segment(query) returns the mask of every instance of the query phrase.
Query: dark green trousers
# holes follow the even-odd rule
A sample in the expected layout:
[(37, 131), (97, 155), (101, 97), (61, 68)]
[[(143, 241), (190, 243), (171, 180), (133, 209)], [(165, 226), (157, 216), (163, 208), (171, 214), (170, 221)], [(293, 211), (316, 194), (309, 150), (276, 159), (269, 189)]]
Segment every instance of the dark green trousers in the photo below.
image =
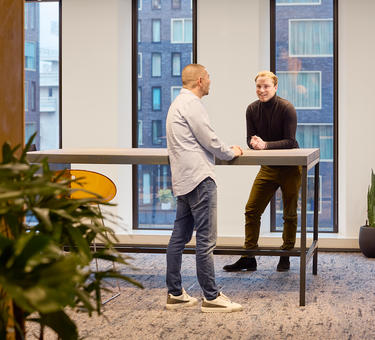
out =
[(283, 241), (282, 249), (291, 249), (295, 246), (297, 226), (297, 205), (301, 183), (301, 167), (295, 166), (262, 166), (253, 184), (245, 210), (245, 243), (244, 247), (247, 249), (256, 248), (258, 244), (260, 229), (261, 216), (277, 189), (281, 188), (283, 204), (283, 219), (284, 221), (282, 237)]

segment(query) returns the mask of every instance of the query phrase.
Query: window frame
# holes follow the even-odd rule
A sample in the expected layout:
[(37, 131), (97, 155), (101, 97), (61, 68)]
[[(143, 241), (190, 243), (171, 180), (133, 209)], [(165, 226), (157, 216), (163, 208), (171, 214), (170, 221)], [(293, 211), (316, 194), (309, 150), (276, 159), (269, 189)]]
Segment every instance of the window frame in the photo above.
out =
[[(151, 77), (154, 78), (161, 78), (162, 74), (162, 53), (158, 52), (152, 52), (151, 55)], [(160, 60), (160, 74), (156, 75), (154, 75), (154, 57), (155, 57), (158, 56), (160, 57), (159, 62)]]
[[(181, 77), (181, 52), (172, 52), (171, 55), (171, 76), (176, 77)], [(174, 68), (173, 66), (174, 56), (179, 56), (179, 64), (180, 62), (178, 74), (174, 74)]]
[[(338, 139), (339, 139), (338, 134), (339, 119), (338, 114), (338, 41), (338, 0), (333, 0), (333, 35), (334, 39), (333, 44), (333, 66), (333, 199), (332, 197), (333, 205), (333, 227), (332, 231), (321, 231), (319, 232), (332, 233), (338, 233), (338, 226), (339, 222), (338, 217), (338, 199), (339, 195), (338, 180), (339, 176), (338, 161), (339, 150)], [(276, 74), (276, 0), (270, 0), (270, 70)], [(271, 199), (270, 214), (270, 232), (279, 232), (276, 228), (276, 207), (275, 196)]]
[[(153, 18), (151, 21), (151, 42), (155, 44), (161, 44), (161, 43), (162, 37), (161, 39), (162, 34), (162, 30), (161, 19), (159, 18)], [(159, 22), (159, 40), (155, 41), (154, 38), (154, 24), (155, 22)]]
[[(137, 95), (137, 83), (138, 79), (137, 74), (137, 58), (138, 54), (137, 31), (138, 5), (136, 0), (132, 0), (132, 77), (132, 147), (137, 147), (138, 136)], [(138, 165), (132, 165), (132, 201), (133, 229), (139, 229), (139, 216), (138, 209), (139, 195), (142, 194), (138, 192)], [(192, 58), (191, 62), (196, 63), (197, 61), (197, 0), (191, 0), (190, 4), (192, 11)], [(149, 89), (144, 89), (143, 94), (149, 96), (150, 87)], [(152, 228), (152, 230), (156, 230), (159, 228)], [(146, 230), (148, 228), (142, 228), (142, 230)], [(141, 182), (144, 179), (140, 179)]]
[[(186, 44), (193, 43), (194, 39), (194, 18), (190, 19), (191, 18), (172, 18), (171, 21), (170, 36), (170, 40), (171, 44)], [(182, 21), (183, 25), (182, 26), (182, 41), (174, 41), (173, 38), (173, 30), (174, 32), (173, 26), (173, 22), (177, 22), (175, 21)], [(185, 21), (189, 21), (187, 20), (192, 20), (192, 42), (188, 41), (185, 41)]]

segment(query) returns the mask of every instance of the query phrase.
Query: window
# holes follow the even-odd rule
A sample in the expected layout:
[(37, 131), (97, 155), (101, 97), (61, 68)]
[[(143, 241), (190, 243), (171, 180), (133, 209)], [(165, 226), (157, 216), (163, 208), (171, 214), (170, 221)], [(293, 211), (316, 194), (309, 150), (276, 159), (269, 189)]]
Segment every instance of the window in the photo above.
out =
[(333, 52), (333, 19), (310, 19), (308, 20), (304, 19), (302, 20), (289, 20), (289, 46), (290, 50), (289, 52), (291, 56), (332, 56)]
[(142, 0), (137, 0), (138, 4), (138, 9), (139, 11), (142, 10)]
[[(181, 70), (193, 61), (193, 16), (192, 3), (196, 6), (196, 1), (184, 0), (143, 1), (143, 8), (137, 0), (132, 0), (134, 17), (134, 26), (138, 32), (133, 33), (133, 67), (139, 70), (133, 74), (133, 95), (136, 99), (133, 103), (133, 117), (132, 121), (134, 133), (132, 139), (133, 147), (152, 148), (166, 148), (165, 127), (166, 116), (171, 102), (178, 93), (182, 85), (181, 78)], [(132, 225), (136, 229), (172, 229), (175, 216), (175, 205), (172, 201), (170, 209), (166, 210), (161, 207), (161, 202), (158, 195), (160, 189), (171, 189), (171, 175), (169, 165), (136, 165), (134, 169), (133, 191), (134, 195), (133, 210), (135, 218)], [(169, 32), (172, 27), (173, 20), (177, 20), (176, 24), (180, 30), (179, 35), (175, 32), (179, 43), (172, 43), (172, 36)]]
[(31, 133), (38, 132), (33, 142), (37, 150), (56, 149), (60, 148), (60, 117), (59, 96), (60, 90), (59, 67), (60, 59), (59, 42), (60, 38), (59, 25), (60, 16), (59, 1), (45, 1), (31, 2), (27, 1), (24, 3), (25, 21), (25, 29), (24, 33), (25, 39), (24, 53), (25, 61), (25, 141), (33, 134)]
[(137, 68), (138, 78), (142, 78), (142, 53), (138, 53), (137, 66)]
[(192, 19), (172, 19), (171, 22), (171, 43), (192, 43)]
[(172, 53), (172, 76), (180, 76), (181, 74), (181, 53)]
[(171, 0), (171, 3), (172, 9), (180, 9), (181, 7), (181, 0)]
[[(28, 111), (28, 84), (27, 80), (24, 84), (25, 93), (24, 102), (24, 107), (25, 111)], [(25, 139), (26, 141), (28, 140), (26, 139)]]
[[(337, 52), (334, 48), (338, 37), (334, 35), (334, 28), (337, 24), (334, 7), (338, 1), (330, 0), (321, 0), (295, 1), (278, 0), (271, 2), (271, 9), (274, 13), (274, 20), (272, 24), (275, 28), (271, 53), (274, 57), (271, 64), (279, 79), (278, 95), (290, 101), (296, 107), (298, 124), (296, 134), (296, 138), (301, 148), (320, 148), (320, 166), (321, 186), (319, 208), (319, 232), (337, 232), (337, 176), (337, 156), (335, 152), (337, 140), (335, 133), (337, 126), (337, 104), (335, 81), (337, 79), (335, 63)], [(275, 208), (271, 208), (271, 231), (281, 231), (283, 223), (282, 212), (282, 200), (280, 190), (276, 195)], [(313, 210), (313, 173), (310, 169), (308, 183), (308, 210)], [(307, 214), (307, 229), (311, 232), (313, 224), (313, 214)]]
[(276, 4), (279, 5), (321, 5), (321, 0), (276, 0)]
[(152, 110), (156, 111), (161, 110), (161, 88), (159, 87), (153, 87), (152, 90)]
[(34, 42), (25, 41), (25, 69), (30, 70), (36, 70), (36, 43)]
[(155, 145), (159, 145), (163, 142), (161, 140), (162, 134), (162, 121), (160, 120), (153, 120), (152, 123), (152, 144)]
[(321, 72), (309, 71), (299, 71), (285, 72), (279, 71), (277, 74), (279, 80), (278, 91), (278, 95), (290, 101), (294, 105), (296, 109), (321, 109)]
[(156, 43), (160, 43), (161, 39), (161, 20), (159, 19), (153, 19), (152, 22), (152, 42)]
[(326, 161), (332, 162), (333, 156), (333, 124), (311, 124), (303, 123), (298, 125), (296, 135), (297, 140), (301, 148), (320, 148), (320, 157), (321, 161), (325, 160)]
[(180, 92), (182, 87), (180, 86), (174, 86), (172, 87), (171, 88), (171, 102), (178, 96)]
[(139, 145), (143, 145), (143, 124), (142, 120), (138, 120), (138, 143)]
[(138, 36), (137, 41), (138, 43), (141, 42), (141, 30), (142, 24), (141, 26), (141, 22), (139, 19), (137, 27), (137, 38)]
[(159, 53), (152, 53), (152, 77), (160, 77), (161, 75), (161, 64), (162, 66), (161, 58), (161, 54)]
[(153, 10), (157, 9), (161, 9), (161, 0), (152, 0), (152, 8)]
[(141, 110), (142, 108), (142, 88), (140, 87), (138, 87), (137, 100), (138, 104), (137, 106), (138, 110)]
[(31, 110), (34, 111), (36, 110), (36, 84), (33, 80), (31, 83), (30, 99), (31, 101), (30, 106), (31, 104)]

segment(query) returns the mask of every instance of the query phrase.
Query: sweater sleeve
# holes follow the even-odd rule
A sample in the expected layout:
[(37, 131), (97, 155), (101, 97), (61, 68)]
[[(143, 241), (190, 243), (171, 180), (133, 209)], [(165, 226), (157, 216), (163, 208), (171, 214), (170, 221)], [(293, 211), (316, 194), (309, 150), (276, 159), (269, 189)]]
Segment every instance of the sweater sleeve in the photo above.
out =
[(252, 146), (250, 145), (251, 137), (258, 134), (257, 133), (256, 127), (252, 119), (253, 117), (254, 111), (251, 105), (249, 105), (246, 111), (246, 117), (247, 135), (247, 143), (248, 147), (252, 149)]

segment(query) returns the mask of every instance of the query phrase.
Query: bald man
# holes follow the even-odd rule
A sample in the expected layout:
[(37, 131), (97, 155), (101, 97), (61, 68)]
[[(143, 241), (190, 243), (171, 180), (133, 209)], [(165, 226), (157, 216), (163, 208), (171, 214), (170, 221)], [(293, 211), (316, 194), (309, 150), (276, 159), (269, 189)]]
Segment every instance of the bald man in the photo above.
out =
[(172, 185), (174, 194), (177, 198), (177, 208), (174, 226), (167, 250), (167, 271), (166, 280), (168, 292), (166, 308), (171, 310), (196, 305), (197, 299), (188, 295), (182, 287), (181, 278), (181, 270), (182, 254), (186, 244), (191, 240), (194, 228), (196, 232), (196, 263), (197, 277), (204, 296), (201, 308), (201, 312), (233, 312), (243, 310), (241, 305), (230, 301), (218, 288), (215, 281), (213, 250), (216, 245), (217, 227), (217, 195), (214, 168), (214, 157), (228, 161), (242, 154), (242, 149), (238, 146), (227, 147), (216, 135), (210, 124), (208, 115), (201, 100), (202, 97), (209, 94), (210, 84), (210, 77), (204, 66), (197, 64), (189, 64), (182, 70), (182, 78), (183, 88), (171, 105), (168, 112), (166, 124), (167, 144), (172, 176)]

